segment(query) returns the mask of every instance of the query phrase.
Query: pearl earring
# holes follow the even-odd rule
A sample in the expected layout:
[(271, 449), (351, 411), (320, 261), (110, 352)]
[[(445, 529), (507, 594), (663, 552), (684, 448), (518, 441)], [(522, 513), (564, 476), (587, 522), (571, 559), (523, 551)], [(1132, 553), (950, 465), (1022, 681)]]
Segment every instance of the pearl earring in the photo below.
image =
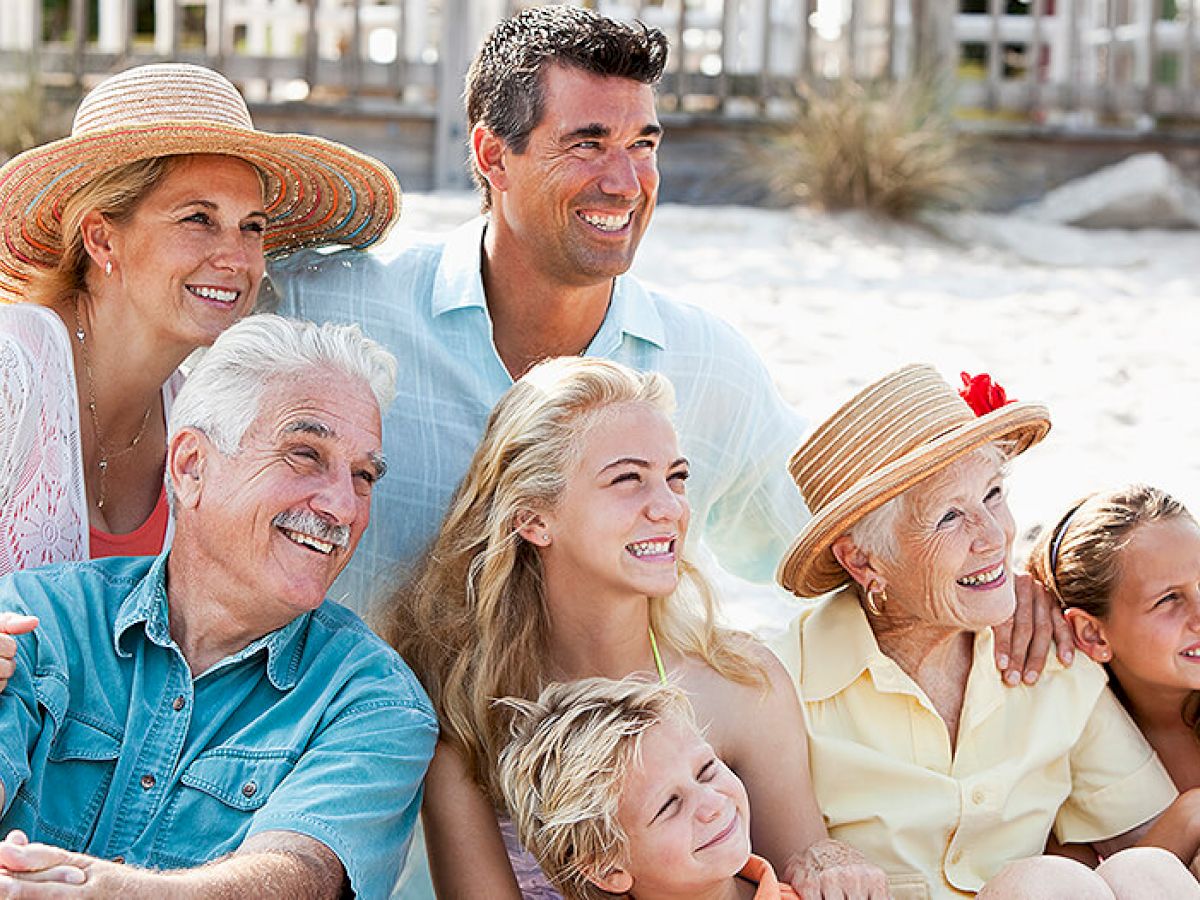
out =
[(113, 269), (113, 265), (111, 260), (107, 260), (104, 267), (104, 272), (107, 277), (111, 276)]

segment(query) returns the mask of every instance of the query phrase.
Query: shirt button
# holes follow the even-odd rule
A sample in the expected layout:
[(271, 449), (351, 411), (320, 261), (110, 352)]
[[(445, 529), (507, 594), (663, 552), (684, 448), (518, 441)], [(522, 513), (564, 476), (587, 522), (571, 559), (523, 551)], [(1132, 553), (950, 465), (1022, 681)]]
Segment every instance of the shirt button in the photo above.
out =
[(181, 695), (173, 699), (172, 706), (173, 710), (177, 712), (182, 710), (186, 703), (185, 697)]
[(242, 786), (241, 791), (246, 798), (251, 798), (256, 794), (258, 789), (256, 783), (253, 781), (249, 781)]
[(112, 857), (112, 862), (119, 864), (124, 864), (126, 860), (124, 856), (119, 855)]
[(973, 791), (971, 797), (973, 803), (977, 805), (984, 803), (986, 796), (986, 792), (981, 788), (976, 787)]
[(148, 791), (152, 789), (156, 783), (156, 777), (152, 774), (144, 774), (140, 781), (142, 788)]

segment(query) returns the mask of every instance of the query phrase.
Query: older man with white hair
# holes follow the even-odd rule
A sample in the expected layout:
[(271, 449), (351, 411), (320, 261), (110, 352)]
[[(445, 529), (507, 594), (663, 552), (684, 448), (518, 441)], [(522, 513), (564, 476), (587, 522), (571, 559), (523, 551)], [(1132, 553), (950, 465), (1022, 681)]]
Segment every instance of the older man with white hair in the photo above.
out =
[(0, 609), (39, 617), (37, 631), (20, 636), (16, 672), (0, 700), (0, 832), (0, 895), (27, 897), (91, 896), (336, 898), (348, 892), (367, 898), (387, 897), (400, 867), (417, 814), (419, 789), (438, 731), (428, 699), (406, 665), (347, 609), (326, 600), (326, 592), (351, 556), (368, 522), (373, 485), (384, 475), (380, 414), (394, 396), (395, 359), (353, 326), (320, 326), (260, 315), (226, 331), (202, 360), (177, 398), (169, 428), (167, 472), (176, 524), (175, 546), (158, 557), (102, 559), (18, 573), (0, 583)]

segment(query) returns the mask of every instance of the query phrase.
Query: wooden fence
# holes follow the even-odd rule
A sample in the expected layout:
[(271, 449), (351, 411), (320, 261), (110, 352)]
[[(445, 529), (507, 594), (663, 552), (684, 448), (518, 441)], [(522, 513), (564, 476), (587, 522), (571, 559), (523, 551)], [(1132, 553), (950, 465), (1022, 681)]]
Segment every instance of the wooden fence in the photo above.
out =
[[(951, 84), (953, 101), (966, 119), (1028, 130), (1146, 130), (1194, 123), (1199, 116), (1196, 0), (591, 0), (602, 12), (620, 19), (639, 19), (668, 33), (673, 52), (660, 97), (664, 113), (732, 120), (786, 118), (800, 111), (799, 87), (843, 79), (902, 79), (924, 70)], [(0, 76), (85, 85), (118, 68), (159, 59), (190, 60), (222, 69), (260, 106), (295, 104), (424, 119), (432, 122), (434, 185), (463, 184), (461, 86), (468, 61), (488, 28), (514, 8), (513, 0), (1, 0), (0, 5)]]

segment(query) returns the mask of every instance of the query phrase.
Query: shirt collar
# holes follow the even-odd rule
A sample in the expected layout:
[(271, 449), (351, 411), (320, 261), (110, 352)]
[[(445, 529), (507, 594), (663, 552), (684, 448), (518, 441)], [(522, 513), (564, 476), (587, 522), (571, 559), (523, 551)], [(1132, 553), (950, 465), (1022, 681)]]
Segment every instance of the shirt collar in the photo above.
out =
[(114, 649), (118, 656), (129, 657), (132, 652), (123, 648), (124, 635), (135, 625), (143, 624), (147, 637), (160, 646), (171, 646), (173, 642), (169, 634), (166, 590), (166, 564), (170, 549), (164, 549), (156, 558), (145, 575), (126, 596), (119, 607), (114, 626)]
[(656, 304), (648, 291), (637, 279), (624, 275), (616, 278), (608, 314), (592, 345), (597, 346), (607, 327), (611, 324), (615, 333), (624, 334), (653, 344), (661, 349), (665, 349), (665, 327)]
[(981, 724), (990, 714), (1004, 703), (1004, 692), (1012, 689), (1003, 684), (1002, 677), (994, 662), (994, 636), (992, 628), (986, 627), (975, 633), (972, 665), (964, 695), (960, 733), (965, 733)]
[(462, 225), (447, 235), (435, 276), (431, 302), (431, 312), (435, 318), (447, 312), (457, 309), (476, 307), (486, 310), (486, 305), (481, 272), (483, 231), (487, 221), (486, 217), (480, 216)]
[[(865, 671), (869, 671), (878, 690), (900, 693), (914, 693), (916, 686), (897, 664), (880, 650), (852, 584), (848, 585), (819, 604), (803, 625), (805, 637), (801, 662), (801, 682), (805, 700), (817, 701), (826, 700), (845, 690)], [(1023, 690), (1004, 686), (994, 663), (994, 636), (992, 628), (983, 628), (974, 635), (972, 665), (963, 706), (966, 728), (974, 728), (1003, 703), (1005, 691)], [(1047, 661), (1043, 678), (1065, 668), (1052, 652)]]
[[(431, 309), (434, 318), (452, 310), (475, 307), (487, 310), (482, 278), (482, 239), (488, 220), (485, 216), (479, 216), (454, 230), (446, 237), (434, 281)], [(637, 280), (628, 276), (617, 276), (608, 312), (588, 351), (602, 355), (610, 352), (624, 334), (653, 344), (660, 348), (665, 348), (665, 328), (653, 298)]]
[(805, 700), (826, 700), (842, 691), (852, 683), (874, 662), (884, 659), (860, 605), (853, 585), (847, 585), (818, 604), (803, 625), (804, 638), (801, 665), (801, 683)]
[(844, 587), (819, 605), (806, 622), (802, 661), (802, 683), (804, 699), (815, 701), (828, 699), (847, 689), (864, 671), (869, 673), (875, 689), (880, 692), (911, 695), (927, 703), (918, 685), (898, 664), (880, 649), (859, 600), (856, 587), (852, 584)]
[[(114, 625), (114, 649), (118, 656), (130, 657), (133, 652), (125, 647), (125, 635), (135, 626), (141, 624), (148, 639), (161, 647), (179, 650), (169, 632), (169, 610), (166, 587), (166, 565), (170, 550), (166, 549), (158, 556), (144, 577), (138, 582), (121, 603)], [(257, 639), (238, 652), (224, 659), (210, 670), (236, 664), (265, 649), (267, 657), (267, 674), (273, 685), (281, 691), (290, 690), (298, 682), (300, 661), (307, 633), (307, 626), (312, 613), (308, 612), (297, 617), (286, 625)]]

